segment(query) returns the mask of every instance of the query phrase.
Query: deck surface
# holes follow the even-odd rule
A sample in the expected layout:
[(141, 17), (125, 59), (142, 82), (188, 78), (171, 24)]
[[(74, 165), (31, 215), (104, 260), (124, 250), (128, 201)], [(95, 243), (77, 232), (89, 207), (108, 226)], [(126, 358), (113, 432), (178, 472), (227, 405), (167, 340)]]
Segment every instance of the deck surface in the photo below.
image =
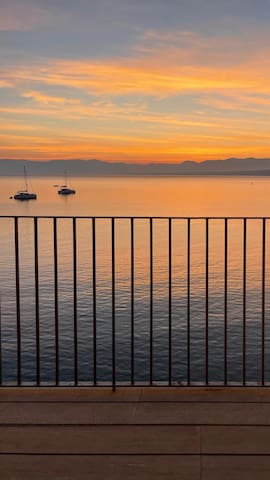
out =
[(185, 388), (122, 388), (113, 393), (109, 388), (0, 388), (0, 480), (89, 480), (127, 480), (131, 479), (180, 480), (262, 480), (270, 478), (270, 388)]

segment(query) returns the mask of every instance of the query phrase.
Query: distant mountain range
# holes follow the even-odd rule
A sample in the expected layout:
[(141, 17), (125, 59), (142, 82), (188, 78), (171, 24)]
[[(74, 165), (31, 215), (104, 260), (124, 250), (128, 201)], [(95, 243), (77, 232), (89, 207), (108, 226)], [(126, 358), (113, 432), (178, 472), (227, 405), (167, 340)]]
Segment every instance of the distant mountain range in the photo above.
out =
[(192, 161), (185, 161), (181, 163), (153, 163), (143, 164), (114, 162), (114, 163), (94, 159), (88, 160), (75, 159), (69, 160), (34, 161), (26, 160), (0, 159), (0, 176), (20, 176), (23, 172), (23, 166), (25, 165), (30, 176), (62, 176), (67, 169), (69, 176), (151, 176), (212, 175), (270, 175), (270, 159), (266, 158), (262, 159), (250, 158), (241, 159), (237, 158), (230, 158), (225, 160), (209, 160), (199, 163)]

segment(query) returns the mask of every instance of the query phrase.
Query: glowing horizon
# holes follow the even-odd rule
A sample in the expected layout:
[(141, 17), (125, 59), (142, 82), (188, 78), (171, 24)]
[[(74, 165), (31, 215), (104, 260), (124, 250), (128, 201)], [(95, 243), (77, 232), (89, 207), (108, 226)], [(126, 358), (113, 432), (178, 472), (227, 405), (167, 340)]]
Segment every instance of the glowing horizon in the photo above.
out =
[(42, 160), (74, 158), (139, 163), (198, 161), (236, 157), (270, 157), (269, 111), (270, 101), (269, 23), (270, 7), (268, 0), (260, 0), (256, 5), (242, 0), (234, 2), (222, 1), (215, 5), (209, 0), (200, 3), (194, 0), (167, 3), (162, 1), (101, 0), (98, 7), (96, 2), (79, 0), (75, 4), (69, 0), (57, 4), (51, 0), (0, 0), (0, 158)]

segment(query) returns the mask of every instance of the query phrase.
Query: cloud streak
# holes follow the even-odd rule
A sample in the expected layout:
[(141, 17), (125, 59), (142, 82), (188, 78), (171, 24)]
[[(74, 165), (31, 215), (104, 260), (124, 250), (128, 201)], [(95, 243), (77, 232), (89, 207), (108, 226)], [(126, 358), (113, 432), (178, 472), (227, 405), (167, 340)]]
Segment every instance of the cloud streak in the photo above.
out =
[(226, 92), (233, 91), (250, 93), (263, 92), (270, 93), (270, 63), (269, 59), (270, 48), (265, 47), (270, 44), (270, 36), (268, 32), (262, 32), (256, 37), (257, 43), (247, 36), (243, 38), (206, 38), (192, 32), (162, 32), (150, 31), (144, 33), (128, 56), (92, 60), (91, 58), (73, 59), (37, 59), (32, 63), (24, 63), (8, 68), (3, 65), (0, 71), (2, 81), (17, 85), (42, 84), (46, 86), (58, 86), (73, 88), (88, 93), (101, 96), (108, 95), (112, 96), (129, 95), (151, 96), (155, 98), (162, 98), (190, 92)]
[[(267, 46), (268, 32), (261, 32), (256, 43), (245, 36), (241, 39), (217, 37), (208, 38), (188, 30), (180, 32), (147, 30), (140, 38), (127, 55), (99, 58), (28, 58), (9, 65), (3, 61), (0, 67), (0, 89), (9, 88), (13, 94), (7, 99), (3, 96), (0, 113), (7, 118), (9, 127), (13, 119), (15, 125), (19, 124), (18, 119), (25, 118), (27, 128), (7, 129), (1, 136), (0, 155), (32, 156), (41, 158), (75, 156), (87, 157), (92, 156), (115, 160), (119, 159), (149, 161), (149, 159), (174, 161), (189, 158), (201, 159), (218, 157), (223, 158), (229, 155), (266, 155), (269, 139), (267, 129), (270, 101), (270, 50)], [(39, 125), (34, 136), (31, 131), (31, 125)], [(39, 13), (40, 22), (47, 19)]]
[(42, 93), (43, 92), (35, 91), (27, 91), (22, 94), (22, 97), (31, 99), (38, 103), (47, 105), (50, 104), (57, 104), (55, 105), (64, 104), (69, 104), (73, 105), (80, 104), (80, 100), (78, 99), (69, 98), (63, 97), (58, 97)]
[(270, 92), (269, 72), (262, 76), (258, 70), (254, 71), (254, 65), (219, 69), (208, 67), (182, 65), (178, 67), (174, 65), (168, 66), (165, 59), (162, 64), (162, 57), (158, 63), (150, 63), (143, 60), (139, 61), (124, 60), (93, 62), (87, 60), (77, 61), (68, 61), (60, 60), (56, 62), (49, 61), (46, 65), (33, 64), (2, 71), (2, 77), (4, 81), (18, 86), (33, 83), (53, 86), (72, 87), (92, 94), (116, 96), (123, 95), (137, 95), (159, 97), (173, 96), (180, 93), (214, 91), (212, 92), (235, 90), (250, 92)]

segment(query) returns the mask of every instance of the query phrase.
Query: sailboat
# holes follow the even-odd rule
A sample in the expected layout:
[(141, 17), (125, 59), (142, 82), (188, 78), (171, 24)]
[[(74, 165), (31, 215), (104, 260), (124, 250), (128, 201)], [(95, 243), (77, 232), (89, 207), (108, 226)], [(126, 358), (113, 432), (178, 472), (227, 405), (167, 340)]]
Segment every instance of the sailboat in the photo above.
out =
[(58, 190), (58, 194), (63, 195), (69, 195), (74, 194), (77, 192), (73, 189), (68, 188), (67, 183), (67, 172), (65, 169), (65, 184), (61, 186), (60, 190)]
[(28, 190), (28, 182), (26, 170), (26, 168), (24, 165), (24, 175), (25, 185), (25, 189), (23, 190), (18, 191), (14, 196), (14, 199), (19, 200), (35, 200), (37, 199), (37, 195), (34, 193), (30, 193)]

